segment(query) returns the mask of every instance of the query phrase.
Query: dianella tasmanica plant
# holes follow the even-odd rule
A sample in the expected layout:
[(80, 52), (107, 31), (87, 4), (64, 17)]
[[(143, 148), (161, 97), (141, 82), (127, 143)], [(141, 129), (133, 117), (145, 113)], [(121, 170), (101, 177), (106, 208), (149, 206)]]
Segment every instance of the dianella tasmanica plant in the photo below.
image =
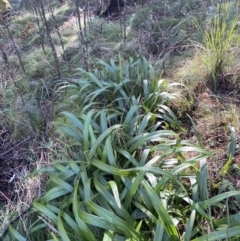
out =
[[(38, 212), (41, 218), (34, 222), (27, 232), (31, 235), (35, 232), (44, 232), (46, 236), (45, 240), (84, 241), (116, 240), (121, 241), (191, 241), (219, 240), (219, 237), (232, 237), (240, 234), (238, 217), (230, 217), (215, 224), (210, 212), (210, 207), (216, 205), (224, 199), (240, 194), (240, 192), (233, 190), (209, 199), (208, 194), (208, 182), (207, 157), (215, 158), (213, 154), (205, 150), (202, 146), (180, 138), (172, 129), (180, 128), (180, 124), (168, 105), (170, 100), (176, 96), (168, 89), (173, 85), (163, 80), (158, 80), (150, 64), (143, 58), (124, 60), (119, 59), (107, 62), (96, 60), (95, 69), (90, 72), (79, 68), (79, 78), (65, 84), (67, 89), (71, 87), (71, 99), (81, 107), (78, 112), (72, 113), (65, 111), (61, 113), (62, 118), (59, 122), (59, 128), (64, 134), (68, 141), (64, 146), (69, 155), (60, 155), (54, 166), (42, 170), (49, 175), (48, 189), (45, 194), (33, 203), (34, 210)], [(25, 239), (18, 233), (11, 228), (11, 233), (20, 240)], [(220, 226), (225, 228), (218, 231)]]

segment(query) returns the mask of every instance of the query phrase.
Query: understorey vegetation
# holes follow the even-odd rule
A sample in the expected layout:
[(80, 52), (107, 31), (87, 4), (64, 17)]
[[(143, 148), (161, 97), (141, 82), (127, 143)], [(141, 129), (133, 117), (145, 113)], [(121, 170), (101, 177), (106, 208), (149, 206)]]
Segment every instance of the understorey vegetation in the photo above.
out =
[(25, 0), (20, 12), (12, 12), (0, 26), (0, 168), (0, 240), (39, 241), (46, 240), (79, 241), (110, 240), (126, 241), (197, 241), (240, 240), (240, 187), (239, 118), (239, 2), (234, 0), (225, 2), (213, 1), (162, 1), (158, 0), (142, 1), (119, 1), (117, 7), (114, 1), (48, 0), (29, 1)]

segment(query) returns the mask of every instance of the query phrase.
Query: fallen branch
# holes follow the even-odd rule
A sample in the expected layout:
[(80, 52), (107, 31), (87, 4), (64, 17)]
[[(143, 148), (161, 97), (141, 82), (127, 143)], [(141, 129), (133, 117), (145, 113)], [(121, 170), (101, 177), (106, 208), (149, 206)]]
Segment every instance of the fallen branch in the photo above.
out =
[(0, 154), (0, 157), (2, 157), (9, 153), (10, 152), (14, 150), (19, 146), (24, 143), (28, 141), (32, 138), (30, 135), (29, 137), (22, 141), (21, 141), (14, 146), (9, 149), (3, 153)]

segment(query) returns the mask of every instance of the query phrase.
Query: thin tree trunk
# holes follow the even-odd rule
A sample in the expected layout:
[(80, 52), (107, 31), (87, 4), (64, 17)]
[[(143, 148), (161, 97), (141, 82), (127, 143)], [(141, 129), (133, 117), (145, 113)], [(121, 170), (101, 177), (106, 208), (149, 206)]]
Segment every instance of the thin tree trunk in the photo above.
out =
[(83, 35), (83, 33), (81, 25), (81, 19), (79, 9), (79, 0), (75, 0), (76, 8), (77, 17), (79, 32), (79, 38), (80, 42), (82, 45), (83, 58), (85, 63), (85, 67), (87, 71), (89, 70), (88, 57), (88, 48), (87, 43), (85, 38), (87, 37)]
[(52, 50), (53, 55), (55, 64), (55, 67), (57, 74), (58, 79), (62, 78), (61, 77), (61, 75), (59, 65), (59, 61), (58, 59), (56, 50), (53, 42), (51, 36), (51, 31), (48, 25), (48, 23), (46, 19), (45, 12), (43, 5), (42, 0), (39, 0), (40, 5), (41, 9), (42, 16), (46, 30), (47, 37), (51, 48)]
[(9, 29), (7, 24), (4, 24), (5, 29), (6, 28), (12, 42), (14, 46), (14, 48), (18, 57), (18, 58), (20, 62), (20, 64), (24, 73), (25, 73), (25, 69), (20, 55), (17, 47), (13, 37)]
[(53, 10), (51, 6), (50, 1), (48, 0), (49, 9), (51, 13), (54, 23), (54, 26), (57, 32), (58, 36), (60, 40), (61, 46), (63, 51), (63, 55), (65, 58), (70, 74), (71, 72), (71, 68), (66, 56), (64, 45), (64, 44), (61, 37), (58, 26), (57, 26), (55, 18), (53, 12)]

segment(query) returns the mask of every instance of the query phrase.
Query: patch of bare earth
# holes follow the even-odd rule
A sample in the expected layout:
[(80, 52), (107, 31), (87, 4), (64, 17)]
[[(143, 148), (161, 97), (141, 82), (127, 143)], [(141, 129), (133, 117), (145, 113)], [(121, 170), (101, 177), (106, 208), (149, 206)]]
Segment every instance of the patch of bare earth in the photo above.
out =
[[(192, 116), (196, 123), (199, 131), (200, 131), (205, 149), (215, 153), (216, 159), (208, 158), (208, 164), (209, 180), (211, 180), (211, 184), (216, 185), (216, 186), (224, 180), (228, 180), (232, 183), (234, 188), (239, 189), (240, 185), (240, 132), (238, 123), (240, 111), (240, 99), (238, 94), (234, 94), (234, 92), (213, 94), (207, 87), (202, 93), (198, 94), (196, 104), (196, 108), (192, 114)], [(237, 137), (237, 141), (235, 154), (228, 170), (227, 174), (223, 176), (221, 173), (222, 168), (227, 163), (229, 146), (231, 141), (231, 136), (230, 127), (234, 127)], [(193, 142), (198, 142), (196, 132), (190, 138)]]

